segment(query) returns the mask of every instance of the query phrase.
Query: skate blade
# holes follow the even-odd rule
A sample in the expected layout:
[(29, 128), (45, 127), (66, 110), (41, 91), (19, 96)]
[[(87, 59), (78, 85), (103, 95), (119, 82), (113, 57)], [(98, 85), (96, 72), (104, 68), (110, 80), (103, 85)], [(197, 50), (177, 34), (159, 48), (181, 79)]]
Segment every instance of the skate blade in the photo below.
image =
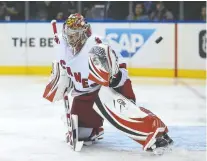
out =
[(103, 137), (100, 137), (93, 140), (85, 141), (84, 140), (84, 145), (87, 146), (89, 146), (96, 143), (98, 141), (103, 139)]
[(166, 154), (164, 153), (168, 153), (172, 151), (172, 146), (167, 146), (169, 147), (160, 147), (153, 150), (153, 154), (156, 155), (160, 156), (161, 155)]

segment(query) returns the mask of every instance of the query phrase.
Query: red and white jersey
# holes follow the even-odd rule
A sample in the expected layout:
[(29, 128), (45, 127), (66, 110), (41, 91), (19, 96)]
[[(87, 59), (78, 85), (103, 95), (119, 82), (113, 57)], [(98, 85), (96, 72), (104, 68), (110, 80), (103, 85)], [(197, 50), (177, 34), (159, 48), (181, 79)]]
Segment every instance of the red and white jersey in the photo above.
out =
[(59, 37), (60, 43), (55, 46), (57, 50), (57, 60), (61, 65), (64, 69), (66, 69), (68, 77), (70, 77), (74, 83), (75, 89), (73, 92), (74, 97), (76, 95), (93, 92), (94, 91), (100, 88), (100, 85), (98, 85), (94, 82), (88, 79), (89, 73), (89, 64), (88, 62), (89, 52), (92, 48), (94, 46), (102, 40), (98, 37), (93, 35), (87, 39), (86, 43), (85, 44), (79, 53), (75, 55), (73, 55), (72, 50), (66, 43), (63, 39), (61, 34)]

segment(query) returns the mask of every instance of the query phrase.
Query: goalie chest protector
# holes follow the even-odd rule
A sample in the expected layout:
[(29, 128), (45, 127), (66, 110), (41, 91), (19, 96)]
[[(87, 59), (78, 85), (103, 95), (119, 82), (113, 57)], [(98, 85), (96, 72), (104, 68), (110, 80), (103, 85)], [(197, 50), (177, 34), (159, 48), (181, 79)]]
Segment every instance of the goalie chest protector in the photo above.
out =
[[(95, 82), (88, 79), (89, 73), (89, 64), (88, 62), (89, 52), (92, 47), (98, 43), (95, 40), (96, 37), (95, 36), (91, 36), (86, 42), (82, 49), (81, 50), (77, 55), (73, 56), (72, 54), (72, 50), (65, 44), (60, 45), (60, 47), (64, 48), (64, 49), (60, 51), (65, 51), (64, 53), (60, 53), (60, 58), (59, 58), (61, 66), (65, 69), (66, 69), (68, 75), (72, 80), (75, 86), (75, 89), (79, 91), (89, 91), (95, 88), (93, 87), (98, 85)], [(63, 40), (59, 42), (64, 44)]]

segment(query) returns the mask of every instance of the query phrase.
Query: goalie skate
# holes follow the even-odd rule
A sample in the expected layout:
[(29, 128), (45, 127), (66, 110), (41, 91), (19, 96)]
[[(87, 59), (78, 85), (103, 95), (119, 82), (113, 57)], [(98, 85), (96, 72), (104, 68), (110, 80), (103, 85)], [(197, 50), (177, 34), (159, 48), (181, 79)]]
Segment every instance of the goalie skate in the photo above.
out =
[(149, 148), (145, 151), (152, 152), (153, 152), (154, 155), (161, 155), (165, 153), (166, 152), (168, 152), (172, 151), (173, 140), (169, 137), (167, 133), (165, 133), (161, 136), (156, 138), (156, 142)]
[(84, 145), (88, 146), (91, 145), (99, 140), (103, 139), (104, 129), (101, 127), (97, 128), (94, 128), (89, 138), (87, 139), (82, 140), (84, 141)]

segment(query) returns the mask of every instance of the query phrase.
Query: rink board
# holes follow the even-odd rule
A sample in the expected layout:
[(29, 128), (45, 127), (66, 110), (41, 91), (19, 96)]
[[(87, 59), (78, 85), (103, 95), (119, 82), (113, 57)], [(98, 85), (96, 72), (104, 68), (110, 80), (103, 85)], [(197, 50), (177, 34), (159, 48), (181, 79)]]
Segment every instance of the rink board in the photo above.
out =
[[(206, 78), (206, 54), (205, 47), (206, 43), (205, 39), (206, 35), (205, 23), (180, 23), (176, 24), (172, 23), (134, 23), (130, 22), (116, 23), (107, 22), (103, 23), (91, 22), (93, 33), (107, 39), (109, 42), (123, 57), (128, 66), (129, 74), (133, 76), (144, 76), (167, 77), (177, 77), (202, 78)], [(0, 39), (1, 46), (0, 59), (0, 74), (7, 74), (50, 75), (51, 63), (55, 58), (55, 51), (53, 47), (53, 35), (50, 23), (24, 23), (0, 23), (0, 34), (2, 35)], [(163, 39), (160, 43), (154, 42), (162, 35)], [(62, 23), (58, 23), (58, 31), (61, 32)]]

